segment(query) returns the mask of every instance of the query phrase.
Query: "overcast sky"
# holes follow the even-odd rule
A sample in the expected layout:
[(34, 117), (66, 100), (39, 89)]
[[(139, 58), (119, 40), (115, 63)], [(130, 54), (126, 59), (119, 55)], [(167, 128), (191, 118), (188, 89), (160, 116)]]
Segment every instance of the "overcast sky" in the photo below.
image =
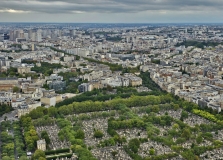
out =
[(214, 22), (221, 23), (223, 22), (223, 0), (0, 0), (0, 22), (75, 22), (82, 22), (101, 23), (99, 22), (108, 23), (175, 23), (179, 22), (206, 23), (210, 23)]

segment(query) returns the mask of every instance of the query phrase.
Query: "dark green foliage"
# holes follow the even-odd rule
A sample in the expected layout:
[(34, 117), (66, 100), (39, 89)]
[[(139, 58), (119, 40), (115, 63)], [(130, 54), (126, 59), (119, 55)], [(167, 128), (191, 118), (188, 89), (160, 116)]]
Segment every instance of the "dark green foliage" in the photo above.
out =
[(128, 147), (132, 152), (137, 153), (140, 146), (140, 141), (139, 140), (135, 138), (136, 139), (131, 139), (128, 144)]
[(85, 138), (85, 134), (83, 130), (79, 129), (78, 129), (76, 133), (75, 138), (80, 139), (84, 139)]
[(37, 143), (36, 143), (39, 138), (36, 131), (31, 118), (26, 116), (22, 116), (20, 119), (21, 125), (24, 129), (24, 138), (26, 146), (28, 151), (34, 151), (36, 147)]
[(47, 132), (46, 131), (42, 131), (41, 134), (41, 138), (44, 139), (45, 139), (47, 145), (51, 144), (50, 143), (50, 139)]
[(62, 68), (62, 65), (60, 64), (52, 64), (45, 62), (41, 62), (41, 67), (36, 66), (36, 65), (32, 68), (30, 69), (33, 71), (37, 72), (38, 73), (42, 73), (47, 76), (51, 75), (53, 73), (53, 69), (60, 68)]
[(110, 146), (114, 146), (116, 143), (115, 139), (116, 140), (115, 138), (110, 138), (103, 141), (100, 141), (100, 145), (99, 146), (103, 147)]
[(199, 136), (196, 138), (196, 141), (199, 145), (201, 143), (203, 139), (201, 135), (197, 135)]
[(36, 60), (24, 59), (21, 61), (21, 63), (34, 64), (38, 62)]
[(223, 44), (223, 43), (214, 42), (208, 41), (209, 42), (202, 41), (204, 42), (194, 41), (185, 41), (181, 43), (177, 43), (176, 47), (177, 46), (185, 45), (185, 47), (191, 46), (195, 46), (195, 47), (204, 49), (205, 45), (207, 48), (209, 46), (214, 47), (220, 44)]
[(160, 64), (160, 60), (158, 59), (153, 59), (151, 62), (156, 64)]
[(70, 81), (70, 78), (76, 77), (82, 73), (78, 72), (74, 72), (62, 73), (62, 72), (58, 74), (58, 75), (63, 77), (66, 82), (66, 89), (63, 89), (65, 90), (58, 92), (61, 93), (76, 93), (74, 94), (78, 93), (78, 86), (82, 83), (87, 81), (77, 81), (79, 82), (74, 81)]
[(189, 140), (191, 136), (191, 132), (189, 128), (184, 128), (182, 132), (182, 136), (181, 134), (182, 138), (188, 139), (186, 140)]
[(1, 141), (1, 156), (5, 158), (1, 158), (4, 159), (6, 159), (6, 157), (10, 159), (10, 158), (14, 158), (14, 145), (13, 141), (14, 139), (12, 135), (7, 133), (12, 131), (12, 124), (8, 121), (3, 121), (1, 124), (1, 135), (0, 133)]
[(22, 134), (21, 124), (17, 121), (18, 122), (13, 122), (14, 136), (14, 140), (16, 148), (16, 151), (19, 157), (27, 155), (26, 154), (24, 141), (23, 132)]
[(107, 42), (108, 41), (117, 42), (122, 40), (122, 38), (118, 36), (114, 37), (106, 37)]
[(103, 133), (103, 132), (99, 130), (95, 130), (94, 133), (94, 137), (97, 138), (102, 138), (104, 134)]
[(17, 68), (10, 67), (7, 71), (8, 72), (2, 72), (0, 75), (0, 77), (5, 77), (3, 78), (8, 77), (12, 77), (19, 76), (19, 74), (17, 72)]
[(41, 150), (36, 150), (32, 157), (32, 160), (37, 160), (38, 158), (38, 160), (43, 158), (44, 160), (46, 156), (45, 157), (45, 152)]
[(5, 104), (1, 105), (0, 106), (0, 116), (2, 116), (4, 114), (9, 112), (13, 110), (13, 108), (12, 107)]
[(47, 109), (44, 107), (37, 107), (36, 109), (32, 110), (29, 114), (29, 116), (33, 119), (37, 119), (42, 117), (46, 114), (48, 113), (48, 109)]
[(188, 113), (187, 112), (183, 110), (181, 113), (180, 121), (181, 120), (182, 121), (187, 118), (188, 118)]
[(45, 155), (50, 155), (57, 154), (70, 152), (70, 149), (69, 148), (65, 148), (63, 149), (51, 150), (45, 151)]
[(154, 91), (159, 92), (157, 91), (162, 91), (162, 89), (153, 81), (152, 80), (150, 77), (150, 73), (148, 72), (141, 72), (140, 75), (141, 79), (142, 77), (143, 82), (143, 86), (145, 86)]
[(77, 155), (79, 160), (97, 160), (97, 159), (93, 157), (92, 153), (87, 149), (79, 145), (74, 145), (72, 146), (71, 147), (72, 151)]

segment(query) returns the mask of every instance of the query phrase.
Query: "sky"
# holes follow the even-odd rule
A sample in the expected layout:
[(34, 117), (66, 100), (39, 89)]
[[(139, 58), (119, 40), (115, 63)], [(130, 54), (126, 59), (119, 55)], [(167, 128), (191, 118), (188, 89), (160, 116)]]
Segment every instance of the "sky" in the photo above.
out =
[(49, 22), (90, 23), (223, 23), (223, 0), (0, 0), (0, 22)]

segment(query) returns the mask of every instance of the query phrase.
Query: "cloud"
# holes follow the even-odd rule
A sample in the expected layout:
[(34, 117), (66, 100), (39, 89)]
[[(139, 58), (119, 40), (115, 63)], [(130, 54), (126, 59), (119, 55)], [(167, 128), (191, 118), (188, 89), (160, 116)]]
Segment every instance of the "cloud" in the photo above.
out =
[(29, 11), (18, 10), (10, 9), (2, 9), (4, 10), (0, 10), (0, 13), (29, 13)]
[(0, 21), (5, 22), (75, 22), (92, 22), (90, 23), (99, 22), (105, 23), (116, 22), (123, 23), (127, 22), (130, 23), (134, 22), (141, 23), (148, 23), (155, 22), (153, 23), (186, 22), (191, 22), (195, 23), (200, 22), (223, 22), (223, 18), (219, 15), (223, 15), (223, 0), (0, 0)]
[[(223, 2), (222, 0), (62, 0), (5, 0), (1, 0), (0, 12), (17, 13), (36, 12), (55, 14), (56, 13), (68, 13), (72, 14), (89, 13), (134, 13), (146, 11), (159, 11), (163, 12), (170, 11), (198, 11), (202, 12), (215, 10), (222, 10)], [(8, 12), (10, 11), (16, 11), (14, 12)]]

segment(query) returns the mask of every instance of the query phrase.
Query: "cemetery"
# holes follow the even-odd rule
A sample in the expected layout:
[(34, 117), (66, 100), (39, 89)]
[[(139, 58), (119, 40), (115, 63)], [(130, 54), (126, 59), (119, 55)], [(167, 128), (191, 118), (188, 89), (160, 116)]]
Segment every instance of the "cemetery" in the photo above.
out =
[[(57, 108), (53, 107), (47, 108), (39, 107), (33, 111), (37, 114), (33, 117), (32, 111), (29, 115), (22, 116), (19, 122), (13, 123), (6, 121), (1, 123), (1, 137), (5, 138), (0, 138), (1, 144), (1, 156), (6, 157), (10, 157), (14, 147), (18, 150), (17, 155), (22, 157), (26, 156), (27, 151), (31, 152), (34, 157), (41, 148), (35, 144), (43, 139), (46, 144), (46, 151), (42, 151), (44, 158), (48, 160), (53, 159), (61, 159), (72, 160), (76, 159), (85, 160), (86, 158), (90, 160), (134, 160), (171, 159), (175, 160), (190, 159), (190, 157), (204, 159), (220, 159), (223, 157), (222, 153), (223, 137), (223, 123), (214, 121), (196, 114), (190, 109), (180, 107), (180, 102), (168, 103), (171, 97), (153, 96), (149, 96), (144, 98), (140, 97), (140, 100), (136, 104), (135, 101), (138, 97), (133, 97), (134, 101), (130, 98), (126, 100), (116, 99), (105, 102), (75, 102), (74, 104)], [(36, 116), (44, 113), (47, 115), (41, 116)], [(191, 104), (184, 103), (190, 107)], [(21, 138), (20, 142), (17, 137)]]

